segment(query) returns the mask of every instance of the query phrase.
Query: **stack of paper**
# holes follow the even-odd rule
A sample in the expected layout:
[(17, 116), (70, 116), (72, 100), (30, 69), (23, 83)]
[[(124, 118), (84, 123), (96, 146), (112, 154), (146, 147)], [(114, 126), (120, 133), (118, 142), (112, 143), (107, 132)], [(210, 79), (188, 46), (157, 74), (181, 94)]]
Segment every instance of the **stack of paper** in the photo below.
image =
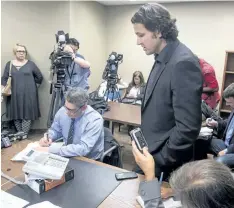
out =
[(3, 208), (20, 208), (25, 207), (28, 203), (29, 205), (29, 202), (17, 197), (10, 194), (1, 190), (1, 202), (0, 207)]
[(26, 207), (28, 208), (62, 208), (60, 207), (55, 205), (48, 201), (44, 201), (44, 202), (39, 203), (29, 206)]
[[(27, 160), (25, 156), (32, 150), (35, 148), (40, 146), (38, 142), (32, 142), (34, 143), (29, 143), (25, 149), (24, 149), (20, 152), (15, 155), (11, 160), (14, 161), (24, 161), (26, 162)], [(64, 142), (54, 142), (56, 143), (52, 143), (51, 146), (53, 146), (62, 147), (64, 144)]]

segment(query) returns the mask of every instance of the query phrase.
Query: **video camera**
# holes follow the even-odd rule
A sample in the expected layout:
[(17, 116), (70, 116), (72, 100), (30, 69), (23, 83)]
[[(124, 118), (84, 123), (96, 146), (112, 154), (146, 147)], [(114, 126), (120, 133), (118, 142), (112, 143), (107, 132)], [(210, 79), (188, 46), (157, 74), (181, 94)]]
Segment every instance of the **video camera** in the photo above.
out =
[(122, 63), (123, 59), (123, 54), (117, 54), (116, 52), (112, 52), (109, 56), (106, 66), (104, 70), (102, 78), (108, 82), (112, 83), (113, 84), (117, 84), (118, 80), (118, 75), (117, 73), (118, 69), (118, 65)]
[(66, 52), (63, 51), (67, 41), (69, 40), (69, 33), (65, 34), (64, 31), (58, 31), (56, 35), (55, 33), (56, 39), (56, 46), (54, 50), (50, 55), (49, 59), (51, 60), (51, 72), (53, 73), (53, 77), (56, 73), (57, 77), (55, 87), (61, 87), (65, 80), (65, 72), (71, 64), (72, 62), (72, 57), (70, 53)]

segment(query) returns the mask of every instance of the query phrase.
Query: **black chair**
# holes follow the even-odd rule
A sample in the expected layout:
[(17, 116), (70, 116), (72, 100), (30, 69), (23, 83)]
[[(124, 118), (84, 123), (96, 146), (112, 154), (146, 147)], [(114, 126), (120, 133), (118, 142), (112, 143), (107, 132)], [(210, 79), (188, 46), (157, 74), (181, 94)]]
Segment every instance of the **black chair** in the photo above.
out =
[(104, 151), (103, 155), (100, 159), (101, 162), (111, 165), (121, 168), (123, 168), (122, 157), (122, 146), (118, 142), (113, 136), (109, 128), (104, 127)]

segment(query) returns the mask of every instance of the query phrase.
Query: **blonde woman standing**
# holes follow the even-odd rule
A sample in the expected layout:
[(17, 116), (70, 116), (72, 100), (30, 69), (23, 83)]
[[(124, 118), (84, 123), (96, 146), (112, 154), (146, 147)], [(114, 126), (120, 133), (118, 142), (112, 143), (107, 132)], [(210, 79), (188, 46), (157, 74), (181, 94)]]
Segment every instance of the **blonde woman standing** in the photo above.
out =
[(13, 120), (15, 125), (18, 132), (24, 131), (27, 135), (31, 126), (31, 122), (39, 118), (40, 114), (38, 97), (37, 84), (42, 84), (43, 77), (40, 71), (33, 61), (27, 60), (27, 50), (26, 46), (19, 44), (15, 44), (17, 45), (13, 48), (13, 52), (15, 56), (15, 59), (7, 63), (1, 81), (2, 86), (3, 88), (6, 84), (10, 73), (12, 78), (11, 87), (11, 92), (12, 92), (11, 96), (8, 96), (6, 102), (6, 108), (7, 110), (6, 115), (8, 119)]

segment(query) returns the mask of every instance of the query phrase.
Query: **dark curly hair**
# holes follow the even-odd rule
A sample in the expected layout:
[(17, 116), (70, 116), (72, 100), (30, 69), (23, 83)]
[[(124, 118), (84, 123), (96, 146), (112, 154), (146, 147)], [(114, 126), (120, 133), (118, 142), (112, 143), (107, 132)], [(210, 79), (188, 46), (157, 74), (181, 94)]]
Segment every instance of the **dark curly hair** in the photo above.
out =
[(80, 44), (78, 40), (74, 38), (70, 38), (67, 42), (67, 44), (73, 45), (78, 47), (79, 49)]
[(152, 32), (160, 32), (162, 35), (161, 39), (162, 38), (166, 40), (176, 40), (176, 39), (178, 35), (178, 31), (175, 22), (176, 24), (176, 19), (172, 19), (170, 14), (168, 10), (164, 7), (159, 4), (155, 3), (151, 3), (151, 4), (148, 3), (142, 6), (141, 6), (139, 10), (135, 13), (131, 20), (132, 24), (140, 23), (144, 25), (146, 29)]

